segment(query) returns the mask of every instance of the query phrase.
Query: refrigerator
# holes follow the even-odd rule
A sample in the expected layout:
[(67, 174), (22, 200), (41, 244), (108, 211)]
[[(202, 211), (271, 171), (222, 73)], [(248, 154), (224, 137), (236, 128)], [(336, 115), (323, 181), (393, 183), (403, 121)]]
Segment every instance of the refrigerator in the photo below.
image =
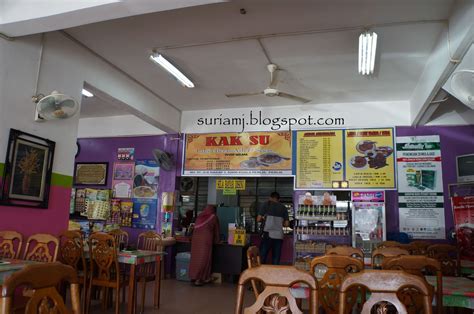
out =
[(364, 254), (364, 259), (365, 263), (370, 263), (371, 256), (372, 252), (381, 242), (386, 240), (385, 199), (385, 195), (384, 191), (351, 191), (352, 207), (352, 246), (362, 250)]

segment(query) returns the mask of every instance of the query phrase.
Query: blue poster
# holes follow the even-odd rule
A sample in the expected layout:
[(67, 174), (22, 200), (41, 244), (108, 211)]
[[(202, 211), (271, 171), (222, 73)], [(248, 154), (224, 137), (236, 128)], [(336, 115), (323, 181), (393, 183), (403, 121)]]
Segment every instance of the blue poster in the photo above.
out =
[(154, 230), (156, 229), (157, 211), (157, 199), (143, 198), (133, 198), (133, 206), (132, 227), (137, 228)]

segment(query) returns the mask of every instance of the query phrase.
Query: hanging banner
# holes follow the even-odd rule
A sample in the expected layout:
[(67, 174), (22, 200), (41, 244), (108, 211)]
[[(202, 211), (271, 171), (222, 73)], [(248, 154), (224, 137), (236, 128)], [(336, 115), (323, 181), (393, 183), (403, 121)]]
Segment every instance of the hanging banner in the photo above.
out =
[(395, 189), (395, 162), (393, 154), (394, 150), (394, 128), (381, 128), (379, 129), (357, 129), (310, 131), (296, 131), (293, 135), (293, 158), (294, 162), (293, 169), (295, 177), (295, 189), (300, 190), (310, 189), (314, 190), (329, 189), (337, 189), (335, 186), (345, 189)]
[(395, 189), (395, 160), (393, 155), (394, 147), (394, 128), (382, 128), (380, 129), (349, 129), (345, 130), (345, 169), (346, 173), (345, 180), (349, 182), (349, 189)]
[(184, 141), (183, 168), (183, 175), (190, 176), (223, 176), (234, 175), (257, 176), (291, 176), (291, 132), (256, 132), (254, 133), (230, 133), (208, 134), (187, 134)]
[(466, 259), (474, 261), (474, 196), (460, 196), (451, 198), (453, 211), (454, 215), (454, 221), (456, 232), (456, 237), (460, 251), (461, 259)]
[(398, 179), (399, 205), (399, 224), (400, 232), (404, 232), (416, 239), (446, 239), (442, 173), (440, 142), (438, 134), (432, 136), (423, 136), (397, 137), (397, 157)]
[(332, 181), (342, 181), (344, 173), (343, 152), (343, 130), (328, 130), (324, 131), (293, 132), (293, 148), (295, 164), (294, 167), (295, 175), (295, 189), (301, 189), (326, 188), (332, 188)]
[(132, 227), (135, 228), (148, 229), (155, 230), (156, 226), (157, 212), (157, 199), (145, 199), (141, 198), (139, 199), (133, 199), (133, 206)]

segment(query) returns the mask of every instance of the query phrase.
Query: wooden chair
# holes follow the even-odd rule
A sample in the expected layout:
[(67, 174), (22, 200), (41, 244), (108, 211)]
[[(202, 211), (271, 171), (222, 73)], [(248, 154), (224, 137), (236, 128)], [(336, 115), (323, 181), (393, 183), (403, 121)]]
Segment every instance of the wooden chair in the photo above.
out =
[[(138, 274), (138, 278), (142, 285), (141, 313), (144, 313), (144, 308), (146, 292), (146, 283), (153, 281), (155, 282), (153, 295), (154, 305), (155, 308), (159, 308), (160, 296), (161, 272), (161, 257), (160, 260), (155, 263), (148, 263), (140, 267)], [(161, 252), (163, 249), (162, 241), (162, 237), (157, 233), (153, 231), (148, 231), (143, 233), (139, 234), (137, 242), (137, 249), (145, 250), (150, 251), (156, 251)]]
[[(441, 265), (437, 260), (423, 256), (400, 256), (385, 260), (382, 264), (382, 269), (387, 270), (402, 270), (408, 273), (418, 276), (424, 280), (427, 273), (434, 273), (437, 278), (436, 301), (437, 309), (437, 313), (442, 314), (443, 312), (443, 297), (442, 278)], [(418, 294), (414, 295), (408, 291), (408, 295), (405, 295), (408, 302), (403, 302), (406, 306), (410, 304), (414, 305), (412, 313), (420, 313), (420, 306), (422, 303), (417, 299)], [(434, 287), (430, 286), (430, 296), (432, 300), (434, 293)]]
[[(348, 273), (361, 272), (364, 268), (364, 264), (362, 260), (347, 256), (337, 255), (328, 255), (314, 258), (311, 262), (311, 274), (315, 274), (315, 276), (318, 281), (318, 298), (326, 314), (337, 314), (339, 310), (338, 300), (339, 302), (339, 289), (343, 280)], [(351, 298), (348, 299), (349, 304), (347, 313), (350, 313), (357, 302), (359, 288), (353, 288)], [(322, 276), (317, 276), (319, 275), (315, 272), (322, 273)]]
[(437, 244), (431, 245), (427, 248), (427, 255), (439, 261), (441, 265), (442, 273), (445, 276), (460, 276), (461, 274), (460, 257), (458, 248), (456, 246), (447, 244)]
[(377, 268), (381, 268), (383, 260), (386, 258), (390, 258), (395, 257), (402, 255), (409, 255), (409, 253), (407, 250), (396, 247), (385, 247), (387, 248), (383, 248), (375, 249), (372, 253), (372, 266), (374, 269)]
[(419, 240), (415, 241), (413, 241), (409, 243), (414, 249), (413, 253), (412, 251), (411, 254), (414, 255), (427, 255), (427, 249), (431, 244), (430, 242)]
[(58, 238), (52, 235), (48, 234), (34, 234), (28, 238), (25, 249), (23, 259), (25, 260), (41, 262), (56, 262), (59, 248), (59, 242)]
[(107, 233), (113, 236), (115, 240), (116, 247), (119, 248), (122, 243), (124, 249), (128, 247), (129, 237), (128, 233), (125, 231), (120, 229), (116, 229), (109, 232)]
[[(318, 307), (317, 282), (315, 278), (307, 272), (299, 270), (292, 266), (261, 265), (257, 267), (247, 269), (241, 275), (239, 279), (237, 297), (237, 304), (235, 310), (235, 314), (253, 314), (262, 310), (267, 313), (285, 313), (302, 314), (301, 309), (297, 306), (296, 301), (290, 291), (290, 287), (297, 283), (303, 283), (307, 285), (310, 290), (309, 309), (309, 314), (317, 314)], [(256, 279), (262, 281), (266, 288), (260, 293), (255, 303), (249, 307), (243, 309), (244, 293), (244, 285), (252, 279)], [(282, 302), (282, 298), (286, 299), (286, 302)]]
[(19, 233), (15, 231), (0, 231), (0, 259), (18, 259), (22, 245), (23, 241), (23, 236)]
[[(261, 261), (259, 253), (259, 248), (255, 246), (252, 246), (248, 248), (247, 253), (247, 260), (248, 268), (252, 268), (257, 267), (261, 265)], [(259, 295), (263, 289), (262, 283), (254, 279), (251, 280), (252, 289), (256, 298), (258, 298)]]
[(105, 310), (108, 300), (108, 288), (114, 289), (116, 291), (115, 308), (115, 313), (118, 314), (120, 311), (120, 289), (125, 287), (125, 280), (121, 274), (117, 257), (117, 249), (115, 243), (115, 238), (111, 235), (101, 232), (97, 232), (90, 235), (89, 240), (90, 263), (89, 274), (89, 285), (87, 289), (87, 298), (86, 302), (87, 306), (87, 312), (89, 311), (91, 298), (92, 287), (102, 287), (103, 294), (102, 305), (102, 309)]
[(326, 255), (338, 255), (347, 256), (359, 259), (363, 261), (364, 257), (362, 250), (349, 246), (337, 246), (332, 248), (331, 248), (326, 251)]
[(432, 311), (429, 288), (426, 281), (415, 275), (409, 274), (403, 271), (379, 270), (366, 270), (359, 273), (349, 274), (346, 276), (340, 288), (339, 303), (340, 314), (348, 311), (348, 304), (347, 299), (349, 293), (354, 286), (365, 286), (371, 293), (370, 298), (364, 303), (361, 313), (364, 314), (376, 313), (371, 311), (375, 305), (377, 308), (377, 313), (387, 313), (390, 304), (394, 306), (399, 314), (408, 314), (407, 309), (403, 303), (397, 298), (397, 292), (403, 289), (409, 288), (413, 288), (418, 290), (422, 297), (423, 305), (423, 311), (419, 313), (432, 314)]
[(82, 308), (85, 309), (86, 305), (87, 272), (87, 267), (84, 252), (83, 238), (82, 234), (78, 231), (64, 231), (59, 238), (60, 242), (60, 246), (59, 251), (60, 261), (64, 264), (71, 266), (76, 272), (78, 276), (78, 280), (84, 291), (82, 301)]
[(396, 241), (384, 241), (377, 245), (377, 249), (382, 248), (397, 247), (401, 247), (402, 244)]
[[(69, 314), (71, 313), (78, 314), (82, 313), (80, 304), (79, 283), (75, 271), (72, 267), (58, 263), (41, 264), (29, 265), (15, 273), (5, 281), (1, 292), (0, 307), (0, 313), (7, 314), (13, 313), (14, 294), (18, 287), (26, 287), (32, 292), (32, 296), (27, 301), (25, 312), (26, 314), (47, 313)], [(62, 281), (66, 281), (70, 284), (71, 290), (71, 297), (72, 309), (67, 309), (64, 301), (56, 288)]]

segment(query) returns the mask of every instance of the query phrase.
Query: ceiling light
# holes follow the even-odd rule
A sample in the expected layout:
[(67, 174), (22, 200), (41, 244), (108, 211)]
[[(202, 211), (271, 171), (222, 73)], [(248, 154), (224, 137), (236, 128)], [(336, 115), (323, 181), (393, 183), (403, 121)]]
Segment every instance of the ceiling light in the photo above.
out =
[(373, 74), (374, 70), (375, 60), (376, 56), (377, 36), (376, 32), (367, 32), (362, 33), (359, 37), (359, 51), (358, 68), (359, 74), (365, 75), (369, 75)]
[(94, 94), (93, 94), (89, 91), (85, 89), (82, 89), (82, 95), (89, 98), (94, 96)]
[(153, 53), (150, 57), (150, 59), (158, 64), (171, 74), (184, 86), (188, 88), (194, 88), (195, 86), (193, 82), (189, 79), (180, 71), (172, 64), (160, 54), (158, 53)]

